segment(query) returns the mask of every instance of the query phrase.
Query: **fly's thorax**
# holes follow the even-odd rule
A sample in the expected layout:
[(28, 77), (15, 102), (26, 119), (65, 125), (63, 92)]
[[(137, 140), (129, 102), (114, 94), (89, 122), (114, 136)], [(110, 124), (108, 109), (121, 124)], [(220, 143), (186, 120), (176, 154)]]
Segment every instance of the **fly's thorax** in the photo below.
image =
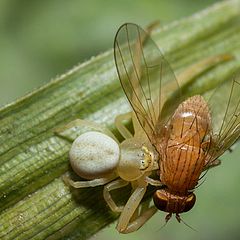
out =
[(132, 139), (128, 139), (122, 142), (120, 146), (121, 151), (119, 165), (118, 163), (117, 171), (120, 177), (125, 180), (128, 181), (133, 181), (141, 177), (141, 176), (147, 172), (151, 172), (153, 170), (158, 169), (158, 155), (153, 147), (149, 143), (145, 144), (140, 141), (133, 138)]
[(179, 105), (171, 119), (170, 123), (169, 128), (171, 128), (171, 138), (184, 138), (182, 137), (188, 138), (193, 136), (197, 134), (200, 139), (203, 139), (209, 132), (211, 130), (210, 127), (211, 122), (210, 113), (208, 106), (205, 100), (200, 95), (196, 95), (196, 96), (191, 97)]
[(154, 193), (153, 198), (154, 203), (157, 208), (162, 211), (170, 213), (179, 213), (186, 212), (192, 209), (196, 201), (196, 197), (194, 193), (189, 193), (185, 195), (179, 195), (175, 193), (172, 193), (166, 189), (159, 189)]

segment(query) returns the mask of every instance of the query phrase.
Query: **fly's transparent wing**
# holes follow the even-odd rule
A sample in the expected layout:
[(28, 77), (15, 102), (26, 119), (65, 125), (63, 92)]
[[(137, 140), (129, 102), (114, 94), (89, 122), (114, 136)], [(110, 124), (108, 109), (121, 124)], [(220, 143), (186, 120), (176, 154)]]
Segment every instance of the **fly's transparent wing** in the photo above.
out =
[(211, 111), (213, 127), (213, 146), (210, 150), (211, 159), (213, 160), (217, 158), (233, 145), (235, 141), (239, 138), (240, 134), (240, 75), (239, 73), (234, 76), (233, 81), (228, 81), (217, 89), (214, 94), (209, 100), (209, 104)]
[[(147, 33), (137, 25), (130, 23), (126, 23), (120, 27), (116, 35), (114, 43), (114, 54), (117, 70), (122, 87), (135, 113), (140, 124), (145, 131), (151, 142), (153, 142), (153, 138), (160, 134), (161, 126), (165, 125), (169, 117), (174, 111), (180, 102), (180, 90), (173, 72), (170, 66), (157, 46)], [(167, 104), (169, 98), (173, 96), (175, 100), (173, 104), (168, 104), (168, 108), (163, 106)]]

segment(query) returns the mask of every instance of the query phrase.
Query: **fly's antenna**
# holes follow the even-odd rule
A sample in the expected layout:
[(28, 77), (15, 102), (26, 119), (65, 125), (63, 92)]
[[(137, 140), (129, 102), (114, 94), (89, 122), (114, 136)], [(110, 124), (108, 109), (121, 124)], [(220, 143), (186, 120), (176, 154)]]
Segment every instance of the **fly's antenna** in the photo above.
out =
[(176, 214), (176, 218), (179, 223), (181, 223), (181, 222), (186, 226), (193, 230), (193, 231), (197, 232), (198, 231), (184, 221), (180, 216), (179, 214)]
[(167, 214), (165, 218), (165, 223), (156, 231), (159, 232), (160, 231), (165, 227), (172, 216), (172, 213), (168, 213), (170, 214)]

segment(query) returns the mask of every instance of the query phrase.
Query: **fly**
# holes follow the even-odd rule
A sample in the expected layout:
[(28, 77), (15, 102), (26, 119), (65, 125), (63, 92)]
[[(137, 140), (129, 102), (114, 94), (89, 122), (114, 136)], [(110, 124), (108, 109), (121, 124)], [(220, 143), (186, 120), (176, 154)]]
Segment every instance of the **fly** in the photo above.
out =
[(228, 81), (219, 87), (207, 102), (201, 95), (192, 96), (187, 99), (183, 99), (182, 95), (173, 71), (165, 58), (157, 46), (147, 33), (136, 24), (128, 23), (121, 26), (116, 35), (114, 45), (114, 53), (115, 61), (120, 81), (123, 89), (133, 109), (138, 122), (146, 134), (150, 142), (159, 155), (159, 172), (160, 182), (165, 186), (155, 191), (153, 198), (156, 207), (160, 210), (167, 212), (166, 221), (170, 219), (172, 214), (176, 214), (176, 218), (180, 223), (181, 219), (179, 214), (190, 210), (194, 205), (196, 200), (196, 196), (193, 192), (196, 187), (203, 172), (211, 167), (220, 164), (218, 158), (240, 137), (240, 83), (238, 75), (232, 81)]

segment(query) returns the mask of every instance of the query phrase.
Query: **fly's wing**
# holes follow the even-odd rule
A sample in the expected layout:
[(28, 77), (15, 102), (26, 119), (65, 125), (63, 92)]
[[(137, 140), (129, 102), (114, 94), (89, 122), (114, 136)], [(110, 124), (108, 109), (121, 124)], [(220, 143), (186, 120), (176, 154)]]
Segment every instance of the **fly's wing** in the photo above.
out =
[(235, 140), (236, 142), (240, 135), (240, 74), (237, 74), (232, 81), (228, 81), (217, 89), (214, 94), (209, 100), (209, 104), (211, 111), (213, 127), (213, 142), (212, 146), (209, 150), (210, 157), (212, 161), (216, 159), (221, 155), (234, 144)]
[[(117, 70), (122, 87), (133, 109), (140, 124), (145, 131), (152, 144), (155, 141), (152, 139), (161, 133), (161, 127), (165, 125), (169, 117), (173, 113), (180, 101), (180, 90), (173, 72), (170, 66), (157, 46), (147, 33), (137, 25), (130, 23), (126, 23), (120, 27), (116, 35), (114, 43), (114, 54)], [(164, 107), (166, 104), (168, 99), (174, 95), (175, 100), (173, 104), (168, 104), (168, 108)], [(167, 108), (167, 112), (163, 110)]]

